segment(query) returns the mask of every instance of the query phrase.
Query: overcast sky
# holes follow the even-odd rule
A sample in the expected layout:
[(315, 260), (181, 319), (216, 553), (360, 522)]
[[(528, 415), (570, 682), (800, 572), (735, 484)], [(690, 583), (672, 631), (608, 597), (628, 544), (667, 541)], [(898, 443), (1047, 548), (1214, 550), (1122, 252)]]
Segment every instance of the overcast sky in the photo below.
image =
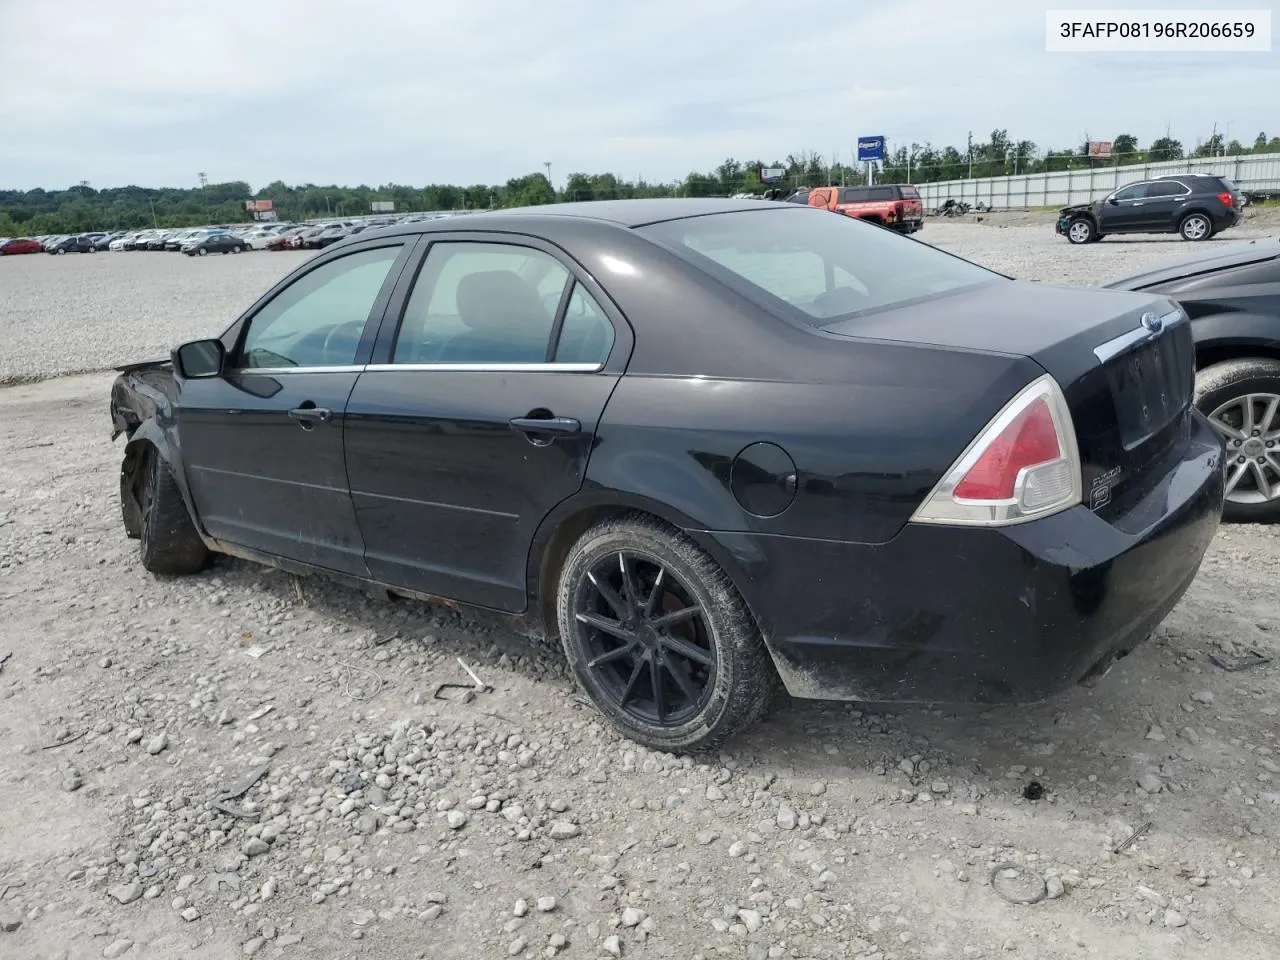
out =
[[(580, 170), (670, 181), (728, 158), (773, 160), (806, 149), (848, 160), (857, 136), (883, 134), (894, 143), (960, 144), (1004, 127), (1012, 138), (1058, 147), (1130, 131), (1145, 144), (1166, 130), (1189, 145), (1230, 123), (1230, 135), (1250, 143), (1260, 130), (1280, 134), (1280, 54), (1047, 54), (1043, 5), (1017, 0), (895, 0), (870, 11), (850, 0), (789, 0), (783, 4), (730, 0), (272, 0), (200, 2), (0, 0), (0, 186), (61, 188), (88, 179), (96, 188), (129, 184), (187, 186), (204, 170), (211, 181), (365, 184), (499, 183), (552, 164), (553, 181)], [(1074, 5), (1110, 9), (1161, 4), (1093, 2)], [(1251, 5), (1199, 1), (1200, 9)]]

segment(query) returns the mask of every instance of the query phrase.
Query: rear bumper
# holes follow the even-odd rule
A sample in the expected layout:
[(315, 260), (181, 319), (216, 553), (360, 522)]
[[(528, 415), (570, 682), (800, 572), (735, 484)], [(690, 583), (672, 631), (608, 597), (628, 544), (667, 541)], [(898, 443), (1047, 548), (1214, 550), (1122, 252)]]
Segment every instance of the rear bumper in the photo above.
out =
[(739, 588), (756, 615), (786, 687), (795, 697), (840, 700), (1003, 703), (1039, 700), (1065, 690), (1138, 646), (1175, 606), (1192, 581), (1219, 524), (1223, 497), (1222, 444), (1202, 416), (1196, 415), (1192, 438), (1177, 462), (1130, 514), (1156, 518), (1136, 533), (1123, 532), (1082, 505), (1039, 521), (998, 529), (908, 525), (890, 543), (874, 545), (730, 533), (709, 534), (747, 570)]

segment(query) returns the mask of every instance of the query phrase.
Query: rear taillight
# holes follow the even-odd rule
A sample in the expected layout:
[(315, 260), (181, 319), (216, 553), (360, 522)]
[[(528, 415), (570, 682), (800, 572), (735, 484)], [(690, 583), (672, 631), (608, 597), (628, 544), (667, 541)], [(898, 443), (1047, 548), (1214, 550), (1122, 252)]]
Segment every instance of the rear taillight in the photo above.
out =
[(995, 416), (950, 468), (912, 517), (912, 522), (992, 526), (1022, 522), (1043, 517), (1078, 504), (1082, 499), (1082, 482), (1079, 455), (1070, 413), (1060, 387), (1050, 375), (1044, 375), (1027, 386)]
[(1230, 207), (1234, 205), (1234, 196), (1229, 192), (1224, 192), (1217, 195), (1217, 199), (1225, 206)]

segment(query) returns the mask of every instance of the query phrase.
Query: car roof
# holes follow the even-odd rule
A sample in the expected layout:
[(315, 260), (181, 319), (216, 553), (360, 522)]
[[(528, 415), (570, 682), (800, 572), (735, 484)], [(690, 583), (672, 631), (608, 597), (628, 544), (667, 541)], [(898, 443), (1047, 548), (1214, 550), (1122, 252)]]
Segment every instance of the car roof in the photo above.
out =
[(381, 236), (465, 230), (498, 230), (530, 226), (529, 219), (594, 221), (630, 228), (671, 220), (741, 211), (795, 209), (795, 205), (782, 204), (776, 201), (718, 198), (654, 198), (571, 202), (485, 211), (466, 215), (393, 225), (364, 231), (357, 236), (363, 240), (375, 234)]

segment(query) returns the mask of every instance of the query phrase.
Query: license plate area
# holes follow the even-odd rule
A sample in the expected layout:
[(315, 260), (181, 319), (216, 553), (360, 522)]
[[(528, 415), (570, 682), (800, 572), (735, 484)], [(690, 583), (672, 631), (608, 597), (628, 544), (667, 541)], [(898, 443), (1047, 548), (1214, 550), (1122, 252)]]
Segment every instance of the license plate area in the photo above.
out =
[(1107, 375), (1117, 415), (1121, 443), (1128, 452), (1143, 444), (1171, 424), (1186, 409), (1190, 400), (1194, 361), (1182, 344), (1185, 338), (1170, 332), (1120, 355), (1107, 365)]

